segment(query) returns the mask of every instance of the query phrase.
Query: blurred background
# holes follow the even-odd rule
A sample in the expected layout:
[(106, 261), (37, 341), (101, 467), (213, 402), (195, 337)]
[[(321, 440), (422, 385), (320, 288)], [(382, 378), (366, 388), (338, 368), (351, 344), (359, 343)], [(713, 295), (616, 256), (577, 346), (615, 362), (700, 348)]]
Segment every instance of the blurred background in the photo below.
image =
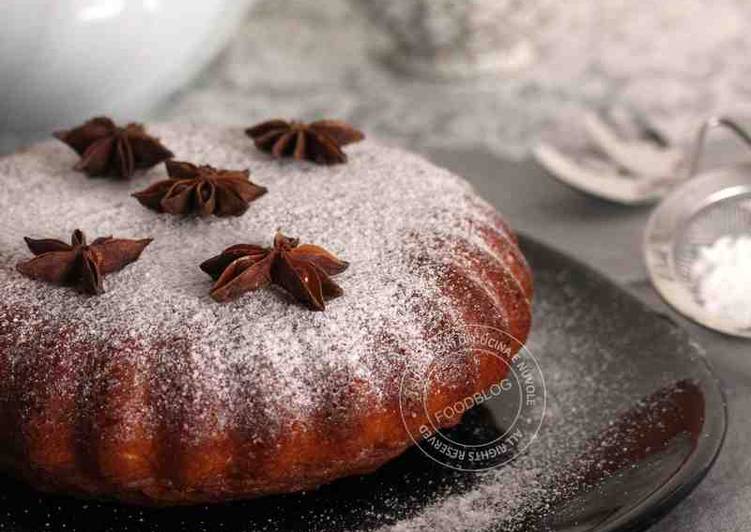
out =
[[(0, 8), (0, 155), (98, 114), (112, 115), (117, 121), (196, 121), (248, 126), (265, 118), (340, 118), (389, 143), (412, 149), (464, 176), (519, 229), (598, 268), (624, 288), (682, 323), (706, 348), (728, 391), (731, 427), (723, 454), (707, 479), (688, 500), (656, 527), (661, 530), (741, 530), (751, 522), (746, 502), (751, 494), (751, 465), (746, 452), (751, 426), (744, 413), (751, 410), (751, 363), (748, 359), (748, 341), (721, 335), (687, 321), (664, 304), (653, 287), (643, 261), (643, 233), (653, 206), (675, 182), (642, 201), (633, 201), (633, 187), (617, 198), (630, 162), (653, 161), (647, 171), (664, 163), (665, 172), (645, 173), (647, 186), (664, 177), (686, 176), (688, 155), (699, 124), (712, 115), (728, 113), (745, 125), (751, 111), (751, 2), (744, 0), (182, 0), (2, 0)], [(649, 139), (636, 145), (607, 136), (612, 132), (592, 126), (591, 112), (604, 109), (627, 109)], [(578, 160), (594, 140), (611, 155), (583, 165), (549, 164), (547, 169), (532, 159), (542, 142), (567, 154), (564, 163)], [(712, 140), (705, 166), (749, 158), (747, 150), (720, 132)], [(572, 179), (613, 174), (614, 180), (583, 184), (588, 194), (582, 194)]]
[(569, 141), (578, 134), (581, 107), (624, 102), (649, 115), (671, 138), (682, 139), (702, 116), (729, 109), (742, 114), (751, 104), (749, 64), (751, 5), (742, 0), (567, 0), (407, 0), (204, 0), (196, 3), (177, 0), (7, 0), (0, 5), (0, 95), (0, 149), (7, 151), (28, 139), (43, 138), (52, 128), (72, 125), (98, 112), (129, 120), (195, 120), (244, 124), (272, 115), (296, 117), (337, 116), (352, 121), (372, 133), (415, 148), (483, 147), (495, 154), (520, 159), (539, 137)]

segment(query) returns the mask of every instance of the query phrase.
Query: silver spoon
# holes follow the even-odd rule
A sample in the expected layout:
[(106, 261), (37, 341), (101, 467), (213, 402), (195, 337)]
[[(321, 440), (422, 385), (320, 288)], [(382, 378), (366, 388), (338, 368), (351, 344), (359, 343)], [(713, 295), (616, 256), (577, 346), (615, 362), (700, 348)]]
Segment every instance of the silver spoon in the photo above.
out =
[(585, 113), (582, 123), (590, 143), (586, 148), (577, 150), (563, 150), (547, 144), (539, 144), (534, 151), (535, 157), (553, 176), (566, 184), (591, 195), (626, 205), (652, 203), (660, 199), (685, 173), (686, 158), (681, 149), (672, 146), (666, 138), (642, 116), (630, 109), (620, 108), (616, 110), (608, 109)]
[(594, 196), (618, 203), (629, 205), (653, 203), (664, 197), (676, 184), (689, 178), (696, 174), (707, 133), (711, 128), (726, 127), (736, 133), (746, 144), (751, 145), (751, 139), (737, 123), (727, 117), (714, 117), (704, 122), (698, 132), (693, 147), (688, 150), (673, 146), (653, 127), (637, 113), (631, 111), (626, 120), (612, 121), (610, 112), (601, 110), (597, 113), (585, 113), (583, 124), (591, 145), (580, 151), (565, 151), (546, 144), (539, 144), (534, 151), (535, 157), (553, 176), (570, 186)]

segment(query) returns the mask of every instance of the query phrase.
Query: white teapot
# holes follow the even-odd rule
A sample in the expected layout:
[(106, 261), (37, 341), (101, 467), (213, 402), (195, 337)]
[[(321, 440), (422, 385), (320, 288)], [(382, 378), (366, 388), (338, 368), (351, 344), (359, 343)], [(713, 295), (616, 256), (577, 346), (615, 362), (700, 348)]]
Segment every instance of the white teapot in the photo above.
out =
[(107, 114), (123, 120), (138, 118), (163, 97), (182, 86), (221, 49), (243, 18), (252, 0), (3, 0), (0, 4), (0, 135), (32, 138), (56, 128), (70, 126), (94, 114)]

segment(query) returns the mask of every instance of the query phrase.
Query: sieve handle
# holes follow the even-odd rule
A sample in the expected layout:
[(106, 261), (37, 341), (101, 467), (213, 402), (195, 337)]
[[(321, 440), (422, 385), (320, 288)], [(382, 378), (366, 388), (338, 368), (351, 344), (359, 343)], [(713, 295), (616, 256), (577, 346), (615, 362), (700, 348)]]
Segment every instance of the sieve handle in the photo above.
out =
[(751, 135), (735, 121), (729, 118), (720, 116), (710, 118), (703, 123), (698, 132), (695, 142), (688, 170), (687, 178), (691, 178), (697, 173), (704, 149), (708, 132), (712, 129), (719, 127), (725, 127), (735, 133), (747, 146), (751, 147)]

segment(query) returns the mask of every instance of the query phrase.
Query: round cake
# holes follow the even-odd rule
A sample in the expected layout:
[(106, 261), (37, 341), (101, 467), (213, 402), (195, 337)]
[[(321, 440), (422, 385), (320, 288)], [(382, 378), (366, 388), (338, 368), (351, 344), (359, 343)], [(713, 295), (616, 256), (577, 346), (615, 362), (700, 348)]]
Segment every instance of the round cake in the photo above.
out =
[[(425, 422), (423, 407), (400, 399), (400, 383), (405, 371), (418, 373), (451, 356), (450, 374), (431, 384), (426, 401), (435, 410), (484, 389), (504, 376), (507, 365), (479, 357), (470, 347), (459, 352), (448, 338), (477, 325), (499, 329), (524, 343), (530, 326), (531, 276), (515, 238), (497, 212), (462, 179), (420, 157), (369, 140), (347, 147), (348, 163), (326, 167), (288, 159), (276, 160), (257, 150), (241, 130), (189, 125), (156, 125), (148, 129), (182, 161), (235, 170), (250, 169), (253, 182), (268, 189), (240, 216), (177, 216), (144, 208), (131, 194), (165, 178), (164, 164), (128, 179), (93, 179), (73, 169), (77, 154), (56, 140), (42, 143), (0, 160), (2, 227), (0, 231), (0, 470), (20, 477), (42, 490), (160, 505), (221, 501), (308, 489), (347, 475), (369, 473), (412, 445), (408, 425)], [(209, 297), (212, 281), (198, 265), (236, 243), (270, 246), (277, 231), (324, 248), (350, 264), (336, 279), (344, 294), (327, 302), (324, 312), (313, 312), (277, 288), (257, 290), (222, 304)], [(105, 293), (94, 296), (24, 277), (15, 266), (31, 257), (23, 237), (65, 239), (78, 228), (93, 238), (153, 239), (138, 260), (104, 278)]]

